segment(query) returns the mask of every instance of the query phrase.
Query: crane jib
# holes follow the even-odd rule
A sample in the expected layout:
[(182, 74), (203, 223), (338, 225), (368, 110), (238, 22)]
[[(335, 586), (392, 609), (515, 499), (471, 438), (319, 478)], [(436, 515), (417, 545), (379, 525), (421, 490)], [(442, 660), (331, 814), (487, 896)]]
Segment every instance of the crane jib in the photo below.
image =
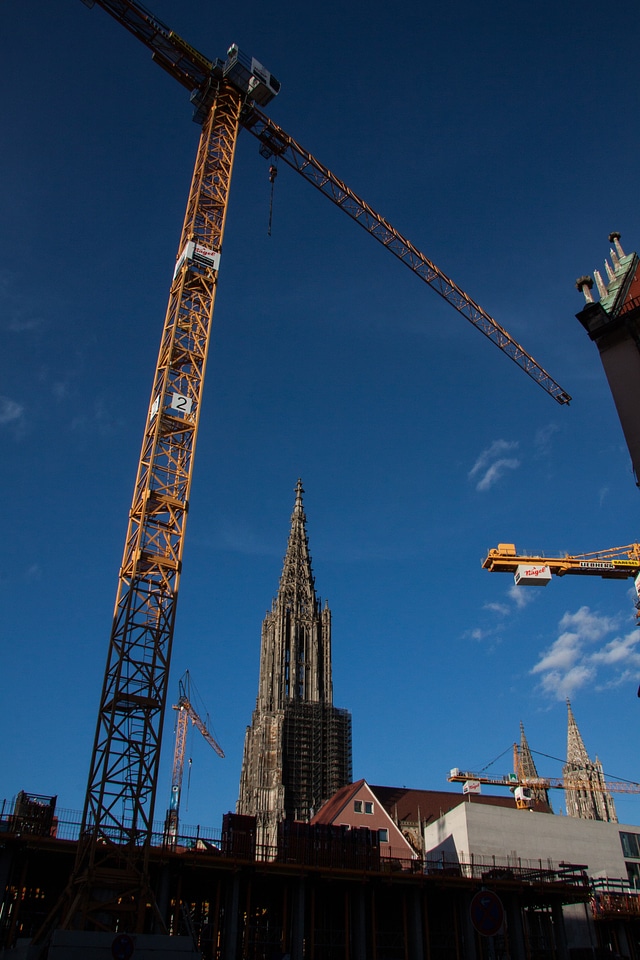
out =
[(427, 257), (329, 170), (253, 104), (247, 104), (241, 116), (241, 125), (261, 142), (260, 154), (267, 159), (273, 156), (279, 157), (311, 183), (407, 266), (493, 342), (560, 404), (569, 404), (571, 397), (504, 328)]
[[(264, 106), (278, 94), (281, 85), (259, 61), (242, 53), (235, 43), (228, 49), (226, 61), (211, 61), (180, 37), (136, 0), (95, 0), (103, 8), (153, 51), (156, 62), (191, 92), (196, 122), (202, 123), (215, 99), (218, 82), (223, 79), (232, 84), (246, 100), (241, 122), (261, 143), (261, 153), (266, 157), (279, 156), (357, 222), (464, 316), (560, 404), (568, 404), (572, 398), (498, 323), (433, 263), (314, 157), (259, 110), (256, 104)], [(94, 0), (83, 0), (91, 7)]]

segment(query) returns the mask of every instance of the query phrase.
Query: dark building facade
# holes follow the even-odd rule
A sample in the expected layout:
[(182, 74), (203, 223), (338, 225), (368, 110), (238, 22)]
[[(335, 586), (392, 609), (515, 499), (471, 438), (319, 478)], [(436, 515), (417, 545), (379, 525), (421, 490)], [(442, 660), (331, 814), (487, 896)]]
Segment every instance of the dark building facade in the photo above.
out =
[(285, 819), (305, 821), (340, 788), (352, 780), (350, 712), (333, 706), (331, 651), (331, 612), (316, 594), (306, 530), (302, 482), (298, 480), (287, 548), (278, 593), (263, 623), (258, 696), (251, 723), (246, 733), (237, 813), (256, 817), (258, 845), (276, 846), (278, 823)]

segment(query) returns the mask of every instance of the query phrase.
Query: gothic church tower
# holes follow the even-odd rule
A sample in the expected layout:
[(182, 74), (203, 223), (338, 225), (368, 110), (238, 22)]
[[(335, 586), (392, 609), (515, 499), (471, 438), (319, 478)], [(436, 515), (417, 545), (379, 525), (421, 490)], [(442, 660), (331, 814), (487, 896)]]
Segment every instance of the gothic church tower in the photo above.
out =
[[(524, 779), (538, 779), (539, 775), (526, 737), (523, 723), (520, 721), (520, 744), (518, 752), (518, 761), (516, 765), (516, 772), (518, 776)], [(546, 804), (551, 808), (547, 789), (542, 787), (530, 787), (532, 798)]]
[(596, 758), (595, 762), (589, 759), (569, 702), (567, 699), (568, 715), (567, 762), (563, 769), (563, 778), (565, 782), (566, 815), (578, 818), (611, 822), (618, 822), (613, 799), (606, 786), (601, 762)]
[(327, 604), (323, 608), (315, 591), (302, 497), (302, 481), (298, 480), (288, 543), (278, 593), (263, 622), (258, 693), (251, 725), (246, 732), (237, 813), (257, 816), (257, 843), (275, 847), (279, 822), (286, 819), (308, 820), (318, 808), (340, 788), (351, 782), (351, 717), (349, 712), (333, 707), (331, 652), (331, 614)]

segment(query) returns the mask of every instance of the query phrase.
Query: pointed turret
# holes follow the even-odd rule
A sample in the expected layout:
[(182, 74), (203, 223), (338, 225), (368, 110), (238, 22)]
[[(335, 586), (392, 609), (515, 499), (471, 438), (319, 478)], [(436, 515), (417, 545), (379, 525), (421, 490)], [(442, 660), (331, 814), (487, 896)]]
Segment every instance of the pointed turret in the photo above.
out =
[[(521, 720), (520, 725), (520, 744), (518, 754), (518, 769), (514, 772), (522, 779), (537, 779), (539, 776), (524, 730), (524, 726)], [(542, 787), (531, 787), (531, 795), (533, 799), (543, 802), (549, 805), (548, 791)]]
[(567, 740), (567, 764), (577, 769), (586, 767), (590, 762), (589, 758), (576, 722), (571, 706), (570, 702), (567, 698), (568, 721)]
[(567, 815), (583, 819), (617, 822), (614, 801), (606, 786), (602, 765), (598, 759), (592, 762), (589, 758), (576, 722), (569, 699), (567, 701), (568, 717), (567, 740), (567, 761), (563, 769), (563, 776), (565, 783), (565, 795)]
[(295, 490), (295, 502), (291, 518), (291, 525), (286, 554), (284, 560), (278, 595), (272, 610), (278, 605), (296, 615), (306, 615), (315, 608), (317, 603), (306, 529), (306, 518), (302, 499), (304, 491), (301, 479), (298, 479)]
[(628, 447), (637, 484), (640, 485), (640, 424), (637, 413), (640, 402), (640, 352), (637, 347), (640, 340), (640, 259), (637, 253), (626, 255), (620, 243), (620, 233), (614, 232), (609, 235), (611, 264), (604, 262), (609, 284), (605, 284), (599, 271), (593, 271), (600, 299), (595, 301), (591, 293), (593, 282), (589, 276), (582, 276), (575, 284), (585, 294), (586, 305), (576, 316), (597, 346)]

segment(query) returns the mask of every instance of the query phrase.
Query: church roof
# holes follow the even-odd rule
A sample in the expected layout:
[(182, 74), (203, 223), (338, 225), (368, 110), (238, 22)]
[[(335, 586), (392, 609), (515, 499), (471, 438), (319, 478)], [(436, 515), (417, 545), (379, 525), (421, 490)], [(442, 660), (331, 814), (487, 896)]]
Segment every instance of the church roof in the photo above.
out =
[(350, 801), (359, 791), (365, 783), (364, 778), (357, 781), (346, 785), (336, 792), (320, 809), (309, 822), (313, 823), (333, 823)]

